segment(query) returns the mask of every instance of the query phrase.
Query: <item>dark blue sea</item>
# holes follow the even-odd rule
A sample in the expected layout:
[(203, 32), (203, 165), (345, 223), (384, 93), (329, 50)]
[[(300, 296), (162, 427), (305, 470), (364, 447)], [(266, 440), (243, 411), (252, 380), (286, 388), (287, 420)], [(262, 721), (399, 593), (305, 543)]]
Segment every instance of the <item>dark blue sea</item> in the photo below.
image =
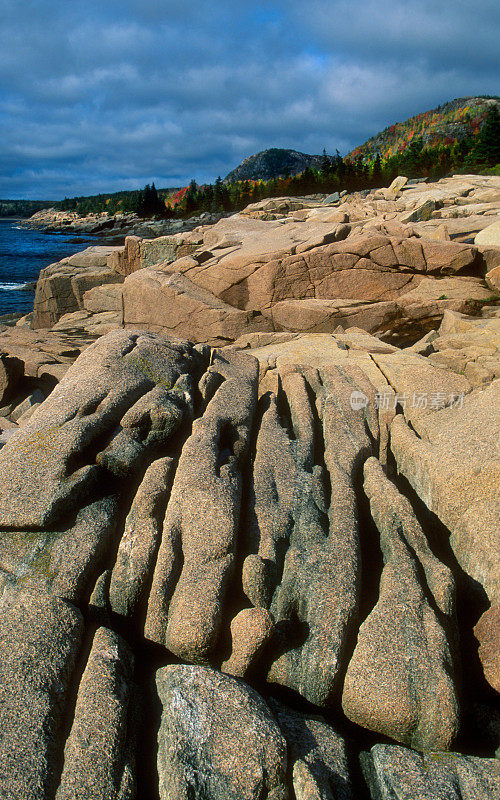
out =
[(10, 313), (21, 312), (28, 313), (33, 309), (34, 291), (22, 289), (26, 284), (36, 282), (41, 269), (96, 242), (97, 237), (76, 237), (72, 235), (50, 234), (21, 227), (19, 221), (0, 219), (0, 315)]

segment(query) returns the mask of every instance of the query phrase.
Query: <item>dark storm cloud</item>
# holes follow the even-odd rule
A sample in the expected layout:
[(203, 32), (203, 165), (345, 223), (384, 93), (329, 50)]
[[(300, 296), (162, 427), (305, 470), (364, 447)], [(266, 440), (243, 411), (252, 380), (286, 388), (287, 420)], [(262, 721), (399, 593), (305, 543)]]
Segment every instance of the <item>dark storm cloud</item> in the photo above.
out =
[(389, 124), (457, 96), (480, 93), (498, 94), (497, 44), (499, 13), (494, 2), (386, 0), (361, 2), (341, 0), (188, 3), (169, 0), (63, 2), (59, 0), (1, 0), (0, 60), (2, 140), (0, 196), (49, 198), (140, 186), (154, 179), (158, 185), (182, 185), (194, 176), (201, 182), (226, 173), (245, 156), (271, 146), (291, 147), (307, 152), (336, 151), (344, 153)]

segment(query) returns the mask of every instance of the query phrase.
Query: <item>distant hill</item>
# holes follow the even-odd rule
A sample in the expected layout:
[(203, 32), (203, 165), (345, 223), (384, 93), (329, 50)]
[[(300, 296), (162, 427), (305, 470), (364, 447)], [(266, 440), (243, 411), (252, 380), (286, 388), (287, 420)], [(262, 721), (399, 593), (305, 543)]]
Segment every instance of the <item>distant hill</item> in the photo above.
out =
[(229, 173), (224, 180), (228, 183), (249, 180), (268, 180), (279, 177), (296, 175), (301, 173), (307, 168), (320, 168), (324, 156), (318, 155), (309, 155), (294, 150), (277, 148), (271, 148), (248, 157), (237, 167)]
[(477, 135), (492, 105), (497, 105), (500, 109), (500, 97), (476, 96), (455, 99), (432, 110), (422, 113), (403, 122), (396, 123), (388, 127), (348, 154), (347, 158), (352, 161), (359, 159), (371, 161), (379, 154), (382, 161), (403, 152), (415, 141), (421, 139), (424, 146), (430, 148), (442, 145), (452, 145)]
[(28, 218), (41, 209), (54, 205), (53, 201), (12, 200), (7, 199), (0, 199), (0, 218), (11, 217)]

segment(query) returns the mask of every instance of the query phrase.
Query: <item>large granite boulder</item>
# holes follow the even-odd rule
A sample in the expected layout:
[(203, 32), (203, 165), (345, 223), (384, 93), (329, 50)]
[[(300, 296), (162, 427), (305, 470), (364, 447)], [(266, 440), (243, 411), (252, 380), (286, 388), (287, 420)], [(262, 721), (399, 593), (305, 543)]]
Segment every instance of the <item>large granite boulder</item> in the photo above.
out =
[(148, 606), (145, 630), (147, 636), (160, 643), (185, 660), (203, 663), (210, 657), (217, 645), (228, 601), (228, 590), (235, 566), (243, 484), (243, 472), (256, 405), (258, 369), (256, 360), (234, 351), (225, 357), (218, 353), (203, 380), (207, 405), (203, 415), (193, 423), (193, 431), (182, 449), (163, 526), (163, 536), (158, 554)]
[(287, 752), (286, 742), (266, 703), (253, 690), (234, 679), (211, 670), (195, 666), (178, 665), (159, 669), (156, 678), (158, 692), (163, 708), (159, 737), (158, 766), (161, 800), (176, 798), (202, 797), (208, 800), (258, 800), (263, 797), (273, 800), (286, 800), (288, 794), (286, 786)]
[(108, 283), (120, 283), (124, 278), (116, 272), (108, 268), (107, 259), (111, 254), (116, 252), (119, 248), (110, 246), (92, 246), (81, 252), (64, 259), (43, 269), (40, 274), (36, 289), (32, 325), (33, 329), (44, 328), (50, 328), (64, 314), (83, 308), (83, 296), (85, 292), (96, 286)]

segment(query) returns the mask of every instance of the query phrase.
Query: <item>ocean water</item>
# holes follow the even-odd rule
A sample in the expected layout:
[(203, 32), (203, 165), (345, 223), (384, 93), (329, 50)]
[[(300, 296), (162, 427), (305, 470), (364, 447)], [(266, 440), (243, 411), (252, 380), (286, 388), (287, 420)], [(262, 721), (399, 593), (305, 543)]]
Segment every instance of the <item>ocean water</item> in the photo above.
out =
[(97, 237), (76, 237), (72, 235), (49, 234), (21, 227), (18, 221), (0, 219), (0, 315), (18, 312), (28, 313), (33, 309), (34, 291), (22, 289), (26, 283), (36, 282), (41, 269), (92, 244), (97, 242)]

